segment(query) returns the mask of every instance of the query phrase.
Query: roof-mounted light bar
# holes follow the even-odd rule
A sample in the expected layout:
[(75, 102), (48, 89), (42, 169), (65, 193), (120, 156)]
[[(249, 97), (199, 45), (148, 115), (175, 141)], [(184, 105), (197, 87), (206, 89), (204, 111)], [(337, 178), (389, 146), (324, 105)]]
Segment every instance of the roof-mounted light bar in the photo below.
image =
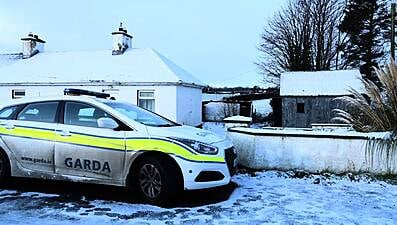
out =
[(99, 98), (103, 98), (105, 99), (110, 97), (110, 94), (106, 93), (96, 92), (82, 89), (78, 89), (66, 88), (64, 91), (64, 95), (75, 96), (83, 96), (81, 95), (89, 96), (93, 96)]

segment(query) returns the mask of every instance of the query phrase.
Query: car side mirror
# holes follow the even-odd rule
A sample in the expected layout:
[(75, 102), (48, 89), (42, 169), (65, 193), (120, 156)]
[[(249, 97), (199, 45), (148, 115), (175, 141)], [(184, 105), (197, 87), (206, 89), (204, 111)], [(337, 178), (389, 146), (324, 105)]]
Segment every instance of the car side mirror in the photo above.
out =
[(113, 119), (112, 118), (102, 117), (97, 120), (97, 124), (99, 128), (115, 129), (119, 127), (118, 123)]

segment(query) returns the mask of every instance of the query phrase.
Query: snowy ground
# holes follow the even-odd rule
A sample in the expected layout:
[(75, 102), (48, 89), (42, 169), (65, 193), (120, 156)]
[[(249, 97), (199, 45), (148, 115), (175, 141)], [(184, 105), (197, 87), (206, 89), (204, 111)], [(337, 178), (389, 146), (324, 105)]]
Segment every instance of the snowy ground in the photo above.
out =
[[(91, 193), (90, 197), (85, 197), (84, 191), (80, 193), (77, 185), (61, 184), (66, 191), (59, 191), (43, 186), (40, 181), (33, 190), (54, 194), (46, 194), (30, 191), (26, 188), (21, 191), (11, 190), (0, 190), (0, 224), (102, 224), (106, 223), (119, 224), (251, 224), (397, 224), (397, 186), (381, 181), (376, 181), (365, 176), (354, 177), (350, 176), (316, 175), (308, 175), (304, 173), (288, 173), (272, 171), (249, 174), (239, 174), (232, 179), (238, 186), (232, 193), (229, 199), (224, 201), (191, 207), (162, 208), (140, 204), (120, 201), (120, 193), (110, 188), (108, 192), (115, 192), (115, 199), (95, 198), (96, 194)], [(89, 192), (106, 192), (107, 188), (98, 191), (97, 186), (88, 186)], [(206, 197), (205, 192), (193, 192), (188, 195), (203, 195), (196, 198)], [(23, 182), (26, 186), (29, 182)]]

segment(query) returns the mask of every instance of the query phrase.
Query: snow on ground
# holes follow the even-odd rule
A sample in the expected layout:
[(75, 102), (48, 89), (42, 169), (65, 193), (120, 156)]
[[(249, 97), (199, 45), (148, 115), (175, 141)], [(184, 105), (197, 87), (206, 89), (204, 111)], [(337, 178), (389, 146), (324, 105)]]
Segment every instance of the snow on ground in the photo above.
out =
[(249, 174), (239, 174), (232, 179), (238, 186), (227, 201), (191, 208), (173, 208), (169, 209), (146, 205), (104, 200), (88, 200), (83, 197), (76, 199), (68, 199), (61, 195), (52, 195), (27, 192), (23, 193), (4, 190), (0, 192), (0, 221), (4, 224), (83, 224), (206, 224), (337, 224), (397, 224), (397, 186), (380, 181), (376, 181), (364, 176), (356, 177), (351, 181), (352, 176), (339, 177), (331, 175), (324, 176), (303, 174), (303, 179), (294, 178), (299, 173), (288, 173), (272, 171)]
[(222, 136), (226, 136), (227, 131), (226, 133), (225, 123), (221, 122), (204, 122), (203, 125), (203, 129), (210, 131)]

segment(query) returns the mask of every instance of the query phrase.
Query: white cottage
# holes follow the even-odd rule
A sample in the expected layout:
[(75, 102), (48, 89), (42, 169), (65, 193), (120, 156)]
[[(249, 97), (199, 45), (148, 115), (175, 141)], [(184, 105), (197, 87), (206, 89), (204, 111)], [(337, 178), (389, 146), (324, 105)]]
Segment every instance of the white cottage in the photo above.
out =
[(201, 124), (201, 115), (202, 89), (205, 85), (186, 71), (153, 49), (144, 49), (132, 48), (131, 37), (121, 25), (119, 29), (113, 33), (113, 50), (63, 52), (44, 52), (44, 42), (36, 35), (29, 34), (28, 38), (22, 38), (23, 46), (23, 52), (19, 54), (0, 55), (0, 99), (5, 99), (63, 94), (64, 88), (78, 88), (108, 93), (116, 99), (131, 102), (149, 110), (153, 111), (179, 123), (195, 126)]

